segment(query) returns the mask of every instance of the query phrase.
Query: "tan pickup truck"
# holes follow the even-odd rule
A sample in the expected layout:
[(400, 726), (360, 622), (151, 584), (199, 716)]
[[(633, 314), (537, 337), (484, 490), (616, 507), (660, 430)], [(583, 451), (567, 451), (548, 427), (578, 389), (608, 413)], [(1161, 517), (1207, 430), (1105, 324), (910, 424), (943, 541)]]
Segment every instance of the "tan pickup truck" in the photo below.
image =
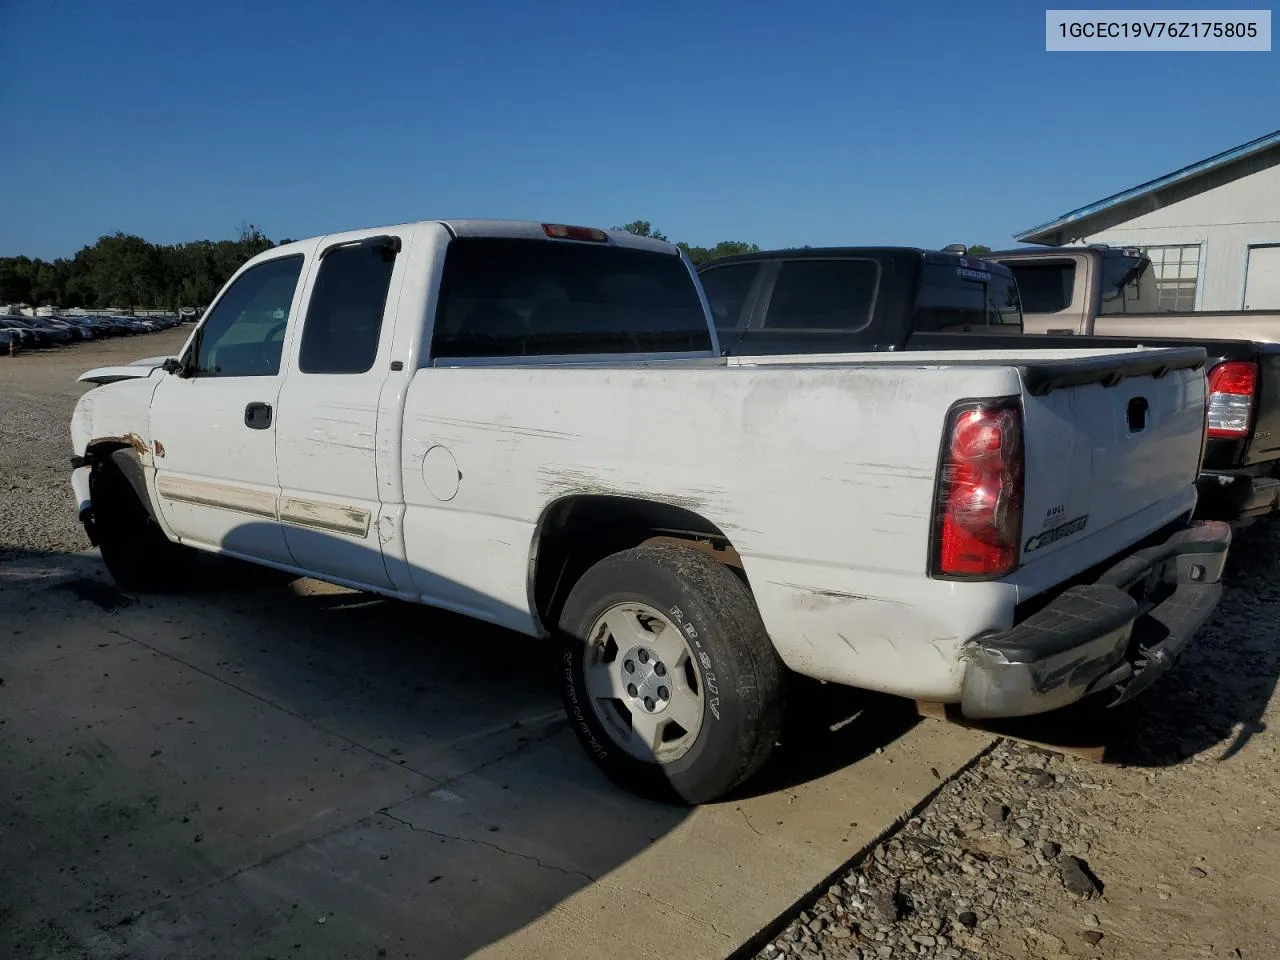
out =
[(1280, 311), (1259, 310), (1174, 312), (1161, 310), (1148, 256), (1133, 248), (1085, 247), (1034, 247), (986, 253), (982, 258), (1004, 264), (1013, 271), (1021, 294), (1024, 333), (1171, 338), (1188, 337), (1280, 342)]

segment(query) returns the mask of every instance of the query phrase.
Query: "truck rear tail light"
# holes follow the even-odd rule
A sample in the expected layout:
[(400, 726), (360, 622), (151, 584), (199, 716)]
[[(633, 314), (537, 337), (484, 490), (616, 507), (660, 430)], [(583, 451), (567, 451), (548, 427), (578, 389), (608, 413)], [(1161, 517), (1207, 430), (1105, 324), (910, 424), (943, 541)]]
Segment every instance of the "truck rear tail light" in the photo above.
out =
[(1021, 407), (1016, 398), (958, 404), (949, 412), (943, 442), (934, 513), (934, 539), (931, 565), (933, 576), (960, 579), (996, 579), (1012, 571), (1018, 564), (1023, 509), (1024, 457)]
[(1255, 363), (1240, 361), (1227, 361), (1213, 368), (1209, 375), (1209, 398), (1207, 406), (1207, 435), (1211, 438), (1242, 438), (1248, 435), (1257, 380), (1257, 367)]
[(543, 223), (542, 227), (546, 236), (558, 239), (567, 239), (596, 242), (608, 242), (608, 237), (605, 232), (597, 228), (558, 224), (551, 224)]

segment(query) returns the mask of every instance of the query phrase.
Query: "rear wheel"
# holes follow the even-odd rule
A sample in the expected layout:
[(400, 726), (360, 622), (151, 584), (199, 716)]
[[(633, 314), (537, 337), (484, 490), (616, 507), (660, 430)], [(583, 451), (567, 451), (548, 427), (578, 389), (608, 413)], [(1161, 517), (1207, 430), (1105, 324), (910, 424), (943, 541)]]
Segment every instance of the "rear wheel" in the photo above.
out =
[(748, 590), (732, 571), (697, 550), (665, 545), (636, 548), (612, 555), (589, 569), (572, 589), (560, 617), (562, 684), (566, 709), (579, 740), (596, 763), (619, 785), (642, 796), (691, 803), (711, 802), (740, 784), (758, 770), (774, 747), (783, 720), (784, 671)]
[(128, 592), (168, 592), (185, 586), (193, 553), (191, 549), (169, 540), (141, 501), (114, 457), (129, 455), (120, 451), (110, 457), (96, 459), (90, 473), (90, 494), (93, 512), (94, 535), (108, 571), (121, 589)]

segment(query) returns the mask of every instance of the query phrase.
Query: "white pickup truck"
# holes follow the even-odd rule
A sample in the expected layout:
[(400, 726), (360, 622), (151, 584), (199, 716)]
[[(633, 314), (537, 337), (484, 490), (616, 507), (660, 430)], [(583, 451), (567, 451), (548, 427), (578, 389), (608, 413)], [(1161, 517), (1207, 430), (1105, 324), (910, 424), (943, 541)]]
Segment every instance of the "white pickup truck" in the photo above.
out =
[(1214, 608), (1231, 535), (1225, 524), (1191, 524), (1206, 419), (1203, 349), (1035, 350), (722, 358), (700, 282), (675, 246), (622, 233), (536, 222), (424, 221), (279, 245), (247, 262), (224, 287), (178, 356), (91, 371), (72, 420), (74, 489), (81, 519), (123, 590), (179, 589), (193, 575), (193, 548), (455, 611), (556, 642), (568, 718), (591, 758), (628, 789), (697, 804), (722, 796), (759, 769), (779, 736), (787, 672), (928, 701), (956, 703), (971, 718), (1041, 713), (1103, 690), (1127, 699), (1167, 669)]

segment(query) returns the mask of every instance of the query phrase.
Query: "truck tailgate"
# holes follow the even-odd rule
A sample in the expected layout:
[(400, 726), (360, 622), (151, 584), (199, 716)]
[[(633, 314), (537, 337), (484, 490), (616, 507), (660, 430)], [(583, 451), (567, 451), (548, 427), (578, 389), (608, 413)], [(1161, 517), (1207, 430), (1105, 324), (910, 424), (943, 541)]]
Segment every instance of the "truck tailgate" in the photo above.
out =
[(1107, 531), (1109, 540), (1121, 534), (1128, 543), (1141, 539), (1195, 501), (1183, 502), (1196, 482), (1204, 441), (1205, 411), (1204, 351), (1198, 348), (1125, 353), (1109, 363), (1089, 363), (1073, 374), (1070, 363), (1031, 363), (1023, 367), (1026, 476), (1022, 539), (1022, 564), (1025, 569), (1057, 555), (1077, 570), (1106, 558), (1083, 546), (1093, 533)]

